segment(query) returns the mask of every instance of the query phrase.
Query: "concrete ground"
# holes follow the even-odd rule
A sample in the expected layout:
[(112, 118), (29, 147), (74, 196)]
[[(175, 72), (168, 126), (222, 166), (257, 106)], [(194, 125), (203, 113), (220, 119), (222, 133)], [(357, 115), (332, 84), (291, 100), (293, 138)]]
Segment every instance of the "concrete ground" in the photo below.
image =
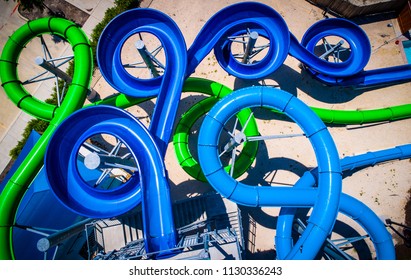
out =
[[(411, 99), (410, 83), (375, 89), (358, 90), (329, 87), (324, 87), (301, 70), (297, 60), (289, 56), (282, 67), (264, 82), (269, 85), (275, 85), (293, 94), (311, 106), (317, 107), (348, 110), (381, 108), (409, 103)], [(379, 215), (383, 215), (397, 222), (404, 222), (404, 205), (408, 199), (411, 182), (411, 162), (407, 160), (388, 163), (365, 169), (344, 178), (342, 191), (359, 199)], [(241, 178), (248, 182), (262, 185), (272, 182), (277, 184), (292, 185), (298, 178), (302, 171), (316, 165), (314, 155), (309, 144), (300, 140), (266, 143), (252, 170)], [(341, 157), (364, 153), (410, 143), (411, 139), (411, 119), (371, 125), (345, 126), (330, 126), (329, 130), (333, 137)], [(179, 1), (145, 0), (141, 6), (157, 9), (169, 15), (179, 26), (189, 47), (202, 27), (208, 19), (222, 8), (239, 1), (196, 0), (188, 1)], [(366, 69), (372, 69), (404, 64), (407, 62), (400, 44), (394, 44), (397, 39), (402, 40), (396, 19), (385, 19), (380, 21), (360, 24), (371, 40), (372, 55)], [(249, 220), (249, 236), (248, 250), (256, 257), (272, 257), (274, 249), (275, 223), (278, 209), (241, 207)], [(27, 121), (30, 117), (16, 108), (4, 94), (0, 94), (1, 109), (0, 114), (0, 171), (8, 162), (8, 152), (16, 143)], [(261, 2), (270, 5), (282, 15), (292, 33), (299, 39), (312, 24), (324, 18), (321, 10), (305, 1), (280, 1), (266, 0)], [(165, 161), (171, 181), (173, 199), (177, 200), (193, 196), (212, 189), (208, 184), (199, 182), (189, 177), (178, 165), (173, 149), (170, 144)], [(250, 84), (230, 76), (221, 69), (211, 53), (199, 66), (193, 76), (214, 80), (234, 89), (243, 87)], [(112, 5), (114, 1), (77, 1), (69, 0), (72, 4), (89, 13), (90, 17), (83, 27), (87, 35), (92, 29), (101, 19), (106, 8)], [(15, 13), (11, 15), (13, 2), (2, 2), (0, 4), (2, 16), (0, 18), (0, 46), (4, 45), (8, 35), (25, 22)], [(258, 123), (261, 133), (285, 133), (298, 130), (292, 123), (262, 118)], [(103, 97), (117, 92), (108, 85), (97, 71), (93, 78), (92, 87)], [(188, 107), (203, 97), (197, 93), (184, 93), (180, 104), (179, 113), (183, 113)], [(129, 111), (144, 119), (149, 115), (144, 109), (152, 108), (153, 104), (149, 102), (139, 107), (130, 108)], [(44, 84), (34, 90), (34, 95), (44, 96), (48, 86)], [(38, 54), (28, 52), (25, 58), (29, 60)], [(352, 223), (345, 217), (339, 217), (343, 222)], [(68, 49), (56, 49), (62, 53)], [(284, 163), (288, 164), (292, 168), (287, 168)], [(132, 57), (135, 53), (127, 53)]]

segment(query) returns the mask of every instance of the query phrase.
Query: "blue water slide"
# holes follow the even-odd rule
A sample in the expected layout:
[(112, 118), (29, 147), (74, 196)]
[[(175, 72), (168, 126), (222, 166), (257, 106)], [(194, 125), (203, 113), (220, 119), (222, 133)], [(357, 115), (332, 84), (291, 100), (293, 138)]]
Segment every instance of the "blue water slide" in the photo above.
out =
[(411, 144), (406, 144), (383, 150), (377, 151), (368, 152), (364, 154), (357, 155), (344, 157), (341, 161), (341, 164), (343, 171), (349, 170), (353, 170), (358, 168), (362, 168), (368, 166), (373, 166), (379, 163), (395, 160), (400, 160), (407, 159), (411, 157)]
[[(53, 135), (47, 150), (45, 158), (45, 166), (49, 183), (56, 197), (71, 210), (83, 216), (98, 218), (106, 218), (120, 215), (134, 208), (142, 201), (143, 208), (150, 209), (143, 212), (143, 218), (147, 252), (154, 252), (168, 249), (175, 246), (176, 238), (171, 208), (168, 179), (162, 156), (153, 137), (144, 125), (130, 113), (115, 107), (101, 105), (80, 110), (73, 114), (61, 124)], [(136, 162), (138, 169), (126, 182), (114, 188), (104, 189), (88, 184), (78, 171), (77, 160), (80, 149), (87, 139), (95, 135), (106, 133), (122, 141), (128, 148)]]
[[(165, 14), (151, 9), (135, 9), (126, 11), (113, 19), (103, 30), (97, 46), (97, 58), (101, 73), (108, 83), (117, 90), (133, 97), (158, 97), (148, 131), (140, 123), (129, 115), (116, 111), (104, 107), (97, 109), (85, 110), (69, 118), (52, 139), (46, 157), (46, 166), (54, 192), (64, 204), (73, 211), (88, 217), (111, 217), (120, 215), (134, 208), (142, 201), (144, 230), (146, 241), (146, 253), (167, 250), (176, 246), (175, 230), (172, 217), (171, 204), (167, 174), (163, 161), (174, 123), (184, 80), (187, 61), (187, 53), (184, 38), (175, 22)], [(89, 137), (98, 133), (107, 133), (127, 143), (138, 162), (140, 172), (135, 172), (127, 182), (116, 188), (105, 190), (90, 187), (81, 177), (74, 166), (73, 158), (77, 156), (80, 145)], [(167, 61), (163, 76), (151, 79), (140, 79), (129, 74), (123, 66), (121, 55), (124, 44), (130, 37), (142, 33), (150, 33), (159, 39), (163, 47)], [(51, 159), (59, 153), (58, 164)]]
[[(371, 54), (371, 46), (368, 38), (365, 32), (357, 25), (345, 19), (337, 18), (332, 18), (319, 21), (312, 25), (305, 33), (300, 44), (294, 35), (290, 35), (291, 40), (289, 54), (302, 62), (313, 76), (324, 84), (333, 86), (335, 85), (344, 86), (367, 87), (382, 85), (387, 85), (397, 83), (406, 82), (411, 80), (411, 65), (408, 64), (371, 70), (363, 70), (370, 58)], [(345, 60), (338, 63), (329, 62), (314, 55), (317, 43), (327, 36), (337, 36), (343, 39), (343, 46), (349, 52), (349, 56)]]
[[(125, 12), (114, 18), (104, 29), (99, 39), (97, 49), (97, 59), (100, 70), (103, 76), (108, 83), (118, 91), (130, 96), (137, 97), (144, 97), (157, 96), (156, 106), (155, 107), (149, 129), (158, 143), (161, 154), (164, 157), (171, 134), (183, 86), (187, 62), (187, 56), (186, 45), (182, 33), (174, 21), (162, 12), (150, 9), (133, 9)], [(166, 58), (166, 68), (164, 74), (160, 77), (149, 79), (141, 79), (133, 76), (127, 72), (122, 63), (121, 54), (124, 43), (132, 36), (145, 32), (155, 35), (160, 41), (164, 49)]]
[[(210, 18), (199, 33), (188, 51), (188, 59), (187, 76), (190, 76), (201, 61), (214, 49), (215, 56), (221, 67), (230, 74), (243, 79), (260, 79), (272, 73), (282, 65), (287, 55), (290, 42), (287, 26), (281, 15), (269, 6), (255, 2), (244, 2), (231, 5), (217, 12), (214, 16)], [(270, 47), (266, 56), (260, 62), (253, 64), (244, 64), (237, 61), (233, 56), (230, 50), (231, 42), (228, 37), (245, 33), (248, 28), (257, 32), (270, 40)]]
[[(350, 217), (360, 225), (368, 234), (374, 245), (377, 259), (395, 259), (395, 251), (392, 237), (387, 230), (384, 224), (378, 216), (367, 206), (358, 200), (346, 194), (342, 194), (340, 202), (340, 212)], [(401, 160), (411, 158), (411, 144), (407, 144), (388, 149), (378, 151), (368, 152), (364, 154), (346, 157), (341, 160), (341, 167), (343, 171), (353, 170), (366, 167), (393, 160)], [(293, 223), (297, 208), (282, 207), (277, 222), (277, 228), (275, 241), (278, 259), (284, 259), (293, 248), (292, 231)], [(318, 169), (313, 170), (305, 173), (300, 180), (305, 182), (305, 184), (300, 184), (295, 187), (304, 187), (306, 188), (315, 186)]]
[[(256, 207), (271, 206), (271, 207), (293, 205), (297, 207), (314, 207), (307, 228), (292, 251), (287, 255), (287, 259), (313, 259), (331, 230), (338, 212), (338, 206), (342, 183), (340, 164), (338, 153), (332, 138), (322, 121), (301, 101), (290, 94), (278, 89), (263, 87), (252, 87), (239, 90), (224, 98), (216, 104), (205, 118), (201, 127), (198, 142), (198, 151), (200, 164), (209, 183), (223, 196), (239, 204)], [(287, 115), (299, 125), (313, 146), (319, 168), (318, 188), (300, 188), (252, 186), (237, 181), (226, 173), (219, 158), (218, 142), (220, 134), (226, 122), (240, 110), (244, 108), (262, 106), (272, 108), (282, 112)], [(299, 180), (295, 185), (307, 183)]]
[[(301, 44), (297, 44), (295, 37), (293, 38), (291, 47), (290, 48), (290, 54), (298, 59), (311, 69), (322, 74), (334, 77), (344, 77), (351, 76), (360, 72), (367, 64), (371, 55), (371, 45), (365, 32), (357, 25), (347, 20), (338, 18), (332, 18), (319, 21), (314, 24), (307, 30), (302, 39)], [(314, 49), (319, 41), (328, 36), (338, 36), (345, 40), (344, 46), (347, 42), (351, 49), (348, 59), (340, 63), (329, 62), (314, 55)], [(300, 53), (303, 49), (308, 50), (310, 54), (304, 53)]]
[[(391, 234), (387, 230), (384, 224), (381, 220), (370, 208), (360, 201), (346, 194), (342, 193), (340, 199), (339, 212), (349, 217), (362, 227), (366, 232), (373, 243), (377, 259), (382, 260), (391, 260), (395, 259), (395, 250)], [(297, 208), (282, 207), (277, 222), (277, 228), (275, 240), (277, 259), (285, 259), (294, 246), (292, 235), (294, 220)], [(343, 255), (338, 256), (343, 259)], [(298, 186), (304, 187), (302, 184)], [(345, 256), (350, 258), (353, 256)], [(324, 249), (325, 253), (328, 250)]]
[[(175, 247), (175, 239), (168, 185), (166, 172), (161, 172), (163, 165), (155, 163), (158, 153), (163, 160), (172, 131), (184, 80), (189, 75), (186, 70), (187, 62), (187, 52), (184, 39), (178, 27), (167, 15), (153, 9), (135, 9), (124, 12), (113, 19), (105, 28), (100, 37), (97, 48), (97, 59), (100, 70), (106, 81), (115, 89), (132, 97), (158, 97), (148, 131), (157, 147), (158, 151), (154, 147), (141, 149), (130, 144), (130, 150), (137, 149), (135, 153), (141, 153), (142, 161), (147, 158), (148, 166), (159, 166), (146, 175), (140, 166), (140, 177), (134, 174), (131, 179), (120, 187), (103, 191), (91, 188), (82, 178), (75, 168), (73, 158), (77, 155), (80, 145), (93, 133), (103, 133), (112, 134), (117, 138), (129, 143), (136, 134), (128, 136), (124, 119), (115, 117), (119, 112), (112, 112), (106, 108), (107, 112), (94, 112), (86, 110), (68, 119), (52, 139), (46, 158), (46, 164), (51, 183), (58, 198), (69, 208), (76, 212), (89, 217), (110, 217), (122, 214), (143, 202), (143, 215), (146, 243), (146, 252), (166, 250)], [(213, 34), (213, 40), (203, 37), (211, 35), (207, 32), (202, 32), (188, 52), (191, 56), (189, 65), (193, 67), (189, 72), (194, 70), (204, 57), (214, 48), (221, 36), (237, 31), (245, 25), (265, 28), (267, 33), (278, 46), (270, 55), (274, 57), (255, 67), (250, 67), (238, 73), (244, 75), (254, 69), (254, 77), (262, 77), (279, 67), (287, 55), (288, 41), (288, 33), (280, 33), (286, 26), (281, 17), (273, 10), (249, 13), (248, 5), (261, 6), (251, 3), (246, 5), (234, 5), (230, 9), (233, 13), (223, 10), (215, 19), (226, 17), (230, 14), (228, 26), (224, 29), (222, 34)], [(165, 52), (166, 68), (163, 76), (150, 79), (140, 79), (129, 74), (124, 67), (121, 55), (123, 46), (130, 37), (142, 33), (150, 33), (159, 39)], [(215, 20), (206, 26), (218, 31), (222, 25), (216, 25), (220, 20)], [(59, 153), (58, 164), (51, 158)], [(74, 125), (84, 116), (83, 125)], [(270, 32), (270, 25), (280, 26)], [(145, 133), (138, 124), (136, 130)], [(150, 182), (145, 183), (143, 178), (151, 178)], [(145, 135), (146, 140), (151, 144), (149, 135)], [(88, 125), (95, 128), (88, 131)], [(156, 241), (157, 236), (161, 236), (160, 241)], [(88, 113), (96, 115), (87, 117)], [(260, 68), (264, 68), (262, 74)]]
[[(158, 96), (148, 131), (155, 144), (143, 157), (149, 159), (153, 157), (158, 161), (157, 154), (163, 161), (170, 140), (184, 81), (187, 62), (187, 48), (182, 33), (174, 21), (168, 16), (161, 12), (150, 9), (133, 9), (125, 12), (114, 18), (105, 28), (100, 37), (97, 48), (97, 58), (101, 73), (108, 83), (120, 92), (133, 97), (145, 97)], [(172, 216), (168, 179), (163, 164), (151, 162), (158, 165), (163, 172), (153, 172), (143, 175), (147, 182), (142, 181), (140, 185), (135, 185), (134, 193), (139, 193), (138, 187), (141, 186), (143, 195), (139, 199), (142, 200), (144, 229), (146, 241), (146, 252), (154, 252), (173, 248), (177, 244)], [(149, 33), (157, 37), (164, 49), (166, 60), (166, 67), (163, 76), (150, 79), (140, 79), (129, 74), (123, 66), (121, 55), (124, 43), (132, 36), (141, 33)], [(134, 208), (139, 202), (137, 195), (133, 203)], [(124, 204), (123, 200), (119, 199), (117, 204)], [(151, 156), (150, 152), (155, 152)]]

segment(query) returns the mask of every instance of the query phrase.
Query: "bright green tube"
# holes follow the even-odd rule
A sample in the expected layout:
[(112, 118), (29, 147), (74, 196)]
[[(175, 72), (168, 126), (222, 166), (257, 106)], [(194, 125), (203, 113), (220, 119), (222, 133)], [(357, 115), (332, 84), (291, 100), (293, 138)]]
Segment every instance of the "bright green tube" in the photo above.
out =
[[(188, 140), (190, 130), (196, 120), (206, 113), (217, 101), (212, 99), (217, 99), (229, 94), (232, 90), (218, 83), (209, 80), (196, 78), (191, 78), (186, 81), (184, 88), (187, 91), (200, 92), (207, 94), (211, 92), (222, 92), (215, 97), (217, 98), (210, 97), (196, 104), (183, 114), (180, 121), (177, 126), (173, 140), (176, 156), (181, 167), (192, 177), (201, 181), (206, 181), (201, 169), (197, 161), (193, 158), (189, 149)], [(406, 104), (397, 106), (385, 108), (369, 110), (335, 110), (310, 107), (325, 123), (334, 124), (361, 124), (396, 120), (411, 117), (411, 104)], [(236, 164), (236, 168), (241, 167), (233, 176), (238, 176), (244, 173), (254, 160), (257, 150), (257, 146), (244, 151), (241, 155), (246, 161)], [(225, 168), (228, 170), (229, 166)]]
[(71, 44), (76, 60), (76, 70), (73, 76), (72, 84), (84, 87), (88, 87), (90, 76), (90, 63), (92, 63), (90, 56), (91, 49), (87, 37), (76, 24), (70, 21), (60, 18), (47, 17), (31, 21), (17, 29), (10, 37), (3, 49), (0, 60), (0, 78), (4, 89), (10, 100), (25, 112), (37, 118), (49, 121), (54, 117), (57, 109), (55, 105), (48, 104), (32, 96), (24, 87), (19, 79), (17, 69), (19, 57), (23, 48), (34, 38), (43, 34), (54, 34), (64, 38)]
[[(383, 108), (366, 110), (336, 110), (312, 107), (311, 108), (325, 123), (334, 124), (342, 124), (346, 125), (353, 124), (361, 124), (397, 120), (411, 117), (411, 104), (404, 104), (401, 105)], [(197, 86), (200, 88), (213, 88), (215, 89), (224, 88), (224, 95), (231, 93), (232, 90), (216, 82), (210, 80), (197, 78), (192, 78), (187, 80), (187, 81), (183, 88), (192, 89), (198, 89)], [(221, 98), (221, 96), (216, 96), (217, 98)], [(202, 93), (208, 93), (203, 91), (202, 91)]]
[(411, 103), (402, 105), (378, 109), (364, 110), (333, 110), (329, 109), (317, 108), (311, 107), (314, 111), (325, 123), (338, 124), (343, 124), (347, 125), (352, 124), (361, 124), (378, 122), (398, 120), (399, 119), (409, 118), (411, 115)]
[[(93, 66), (91, 48), (87, 37), (81, 29), (71, 21), (59, 18), (42, 18), (28, 23), (20, 28), (11, 36), (2, 53), (0, 64), (0, 76), (6, 93), (15, 104), (26, 112), (36, 117), (51, 121), (49, 126), (8, 182), (0, 195), (0, 259), (14, 259), (12, 239), (12, 228), (18, 206), (28, 187), (43, 165), (43, 159), (50, 137), (59, 124), (72, 113), (83, 106), (90, 83)], [(17, 61), (22, 48), (33, 38), (44, 33), (54, 33), (64, 38), (73, 46), (75, 69), (71, 85), (69, 85), (67, 93), (60, 107), (47, 104), (31, 96), (22, 86), (17, 75)]]

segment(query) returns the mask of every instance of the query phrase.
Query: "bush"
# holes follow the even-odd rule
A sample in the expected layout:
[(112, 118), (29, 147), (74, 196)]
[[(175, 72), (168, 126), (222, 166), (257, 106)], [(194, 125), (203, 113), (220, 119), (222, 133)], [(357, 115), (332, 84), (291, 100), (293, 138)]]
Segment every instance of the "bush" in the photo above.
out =
[(22, 138), (17, 144), (9, 153), (13, 160), (17, 159), (18, 156), (21, 152), (32, 130), (34, 130), (40, 133), (41, 134), (47, 128), (49, 123), (45, 121), (36, 119), (31, 119), (28, 123), (24, 130), (23, 135), (22, 133)]
[(140, 0), (125, 0), (127, 1), (116, 0), (115, 2), (115, 6), (112, 7), (106, 10), (105, 14), (102, 21), (95, 26), (90, 37), (90, 42), (93, 54), (94, 61), (94, 65), (97, 65), (96, 55), (97, 45), (100, 36), (105, 27), (114, 17), (123, 12), (127, 10), (140, 7)]

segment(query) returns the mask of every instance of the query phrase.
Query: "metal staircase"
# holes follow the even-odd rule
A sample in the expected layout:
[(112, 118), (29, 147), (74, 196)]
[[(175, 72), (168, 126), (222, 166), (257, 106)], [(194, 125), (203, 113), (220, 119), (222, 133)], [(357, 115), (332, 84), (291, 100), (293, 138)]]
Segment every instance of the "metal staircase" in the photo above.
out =
[[(242, 235), (241, 216), (237, 205), (221, 197), (219, 194), (212, 193), (177, 202), (173, 204), (173, 210), (174, 220), (179, 237), (179, 242), (176, 248), (174, 248), (167, 258), (174, 259), (241, 259), (241, 255), (244, 248), (244, 241)], [(151, 254), (146, 254), (145, 249), (142, 228), (142, 222), (141, 209), (133, 212), (116, 219), (102, 220), (96, 223), (95, 234), (101, 248), (105, 248), (93, 259), (147, 259), (161, 252), (155, 252)], [(112, 234), (116, 231), (116, 235)]]

